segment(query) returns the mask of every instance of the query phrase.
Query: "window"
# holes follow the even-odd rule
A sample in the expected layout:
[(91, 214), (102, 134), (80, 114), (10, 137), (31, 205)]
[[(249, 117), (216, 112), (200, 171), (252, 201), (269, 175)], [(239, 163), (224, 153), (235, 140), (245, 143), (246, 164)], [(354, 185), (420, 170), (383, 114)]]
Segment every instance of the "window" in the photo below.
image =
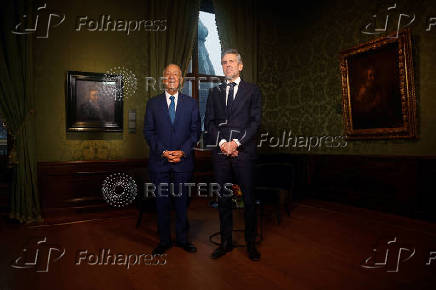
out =
[[(204, 131), (204, 122), (207, 100), (209, 89), (220, 84), (224, 79), (221, 63), (221, 46), (218, 34), (214, 11), (213, 10), (212, 1), (202, 1), (199, 16), (197, 31), (197, 37), (193, 51), (193, 55), (189, 64), (188, 71), (182, 92), (193, 97), (198, 100), (201, 120), (202, 131)], [(204, 149), (203, 141), (203, 137), (201, 137), (199, 147)]]
[(221, 63), (221, 45), (218, 34), (215, 18), (215, 14), (207, 12), (200, 11), (199, 15), (198, 34), (197, 40), (198, 42), (198, 69), (200, 74), (216, 76), (223, 76), (222, 68)]

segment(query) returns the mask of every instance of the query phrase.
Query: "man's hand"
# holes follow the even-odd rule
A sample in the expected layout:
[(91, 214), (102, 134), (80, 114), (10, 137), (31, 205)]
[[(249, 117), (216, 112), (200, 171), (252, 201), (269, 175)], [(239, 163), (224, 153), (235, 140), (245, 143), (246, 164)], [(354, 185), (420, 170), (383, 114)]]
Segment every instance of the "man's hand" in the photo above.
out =
[(225, 142), (221, 145), (220, 146), (221, 152), (226, 155), (227, 155), (226, 150), (225, 144), (228, 142)]
[(162, 157), (165, 157), (163, 158), (169, 159), (170, 153), (171, 151), (166, 150), (162, 153)]
[(221, 152), (228, 156), (230, 155), (231, 156), (236, 150), (238, 146), (236, 142), (235, 141), (231, 141), (229, 142), (225, 142), (220, 146)]
[(184, 152), (180, 150), (175, 150), (177, 151), (171, 151), (171, 154), (172, 156), (180, 158), (184, 156)]
[(238, 145), (235, 141), (231, 140), (233, 141), (227, 142), (229, 143), (228, 147), (229, 149), (229, 153), (230, 155), (237, 150), (238, 146)]
[(221, 145), (220, 146), (221, 152), (226, 155), (227, 155), (226, 150), (225, 144), (228, 142), (225, 142)]
[(177, 157), (171, 157), (171, 158), (167, 160), (171, 163), (177, 163), (181, 161), (181, 158)]
[(176, 163), (180, 162), (182, 157), (184, 156), (184, 152), (179, 150), (175, 150), (177, 151), (165, 151), (165, 153), (163, 153), (163, 157), (167, 158), (168, 162), (172, 163)]

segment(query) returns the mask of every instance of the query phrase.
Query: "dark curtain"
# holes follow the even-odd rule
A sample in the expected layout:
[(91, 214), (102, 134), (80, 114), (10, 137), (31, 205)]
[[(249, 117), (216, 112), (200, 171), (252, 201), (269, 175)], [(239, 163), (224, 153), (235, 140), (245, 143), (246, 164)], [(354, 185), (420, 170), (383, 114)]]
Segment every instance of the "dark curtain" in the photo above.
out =
[(223, 50), (231, 48), (237, 49), (240, 53), (242, 57), (244, 65), (242, 76), (244, 80), (256, 83), (257, 79), (258, 47), (258, 23), (257, 19), (258, 13), (258, 2), (255, 0), (243, 0), (239, 1), (227, 0), (213, 0), (215, 15), (218, 29), (218, 33), (220, 38)]
[(11, 31), (20, 21), (24, 21), (22, 17), (24, 14), (28, 15), (27, 21), (32, 21), (31, 17), (32, 9), (31, 1), (23, 0), (2, 2), (1, 14), (0, 47), (0, 109), (6, 121), (14, 142), (10, 160), (13, 165), (13, 178), (10, 193), (10, 217), (21, 222), (29, 222), (41, 220), (39, 200), (37, 186), (37, 174), (35, 156), (34, 119), (32, 77), (32, 36), (20, 35), (15, 35)]
[[(187, 70), (190, 59), (192, 55), (198, 21), (200, 2), (199, 0), (189, 1), (159, 0), (161, 1), (147, 1), (148, 10), (152, 19), (167, 19), (167, 30), (163, 32), (150, 33), (147, 45), (148, 49), (147, 61), (149, 62), (149, 74), (158, 80), (162, 75), (163, 69), (167, 64), (172, 63), (179, 65), (182, 70), (182, 74), (185, 75)], [(150, 91), (149, 96), (161, 92)]]

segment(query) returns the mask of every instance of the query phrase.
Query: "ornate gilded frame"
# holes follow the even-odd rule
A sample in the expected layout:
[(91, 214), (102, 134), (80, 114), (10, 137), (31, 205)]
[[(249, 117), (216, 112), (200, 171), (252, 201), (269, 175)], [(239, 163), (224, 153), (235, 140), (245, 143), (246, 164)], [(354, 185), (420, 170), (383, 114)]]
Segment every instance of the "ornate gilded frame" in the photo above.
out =
[[(345, 134), (348, 139), (381, 139), (404, 138), (416, 138), (416, 102), (412, 56), (411, 33), (409, 29), (406, 29), (397, 34), (387, 35), (359, 45), (353, 48), (341, 52), (340, 57), (340, 65), (342, 89), (343, 109), (343, 113)], [(349, 65), (350, 59), (358, 55), (370, 52), (377, 53), (377, 50), (393, 43), (398, 43), (398, 70), (399, 90), (401, 98), (401, 104), (402, 126), (378, 128), (367, 128), (361, 129), (353, 127), (352, 100), (350, 85), (350, 70)]]

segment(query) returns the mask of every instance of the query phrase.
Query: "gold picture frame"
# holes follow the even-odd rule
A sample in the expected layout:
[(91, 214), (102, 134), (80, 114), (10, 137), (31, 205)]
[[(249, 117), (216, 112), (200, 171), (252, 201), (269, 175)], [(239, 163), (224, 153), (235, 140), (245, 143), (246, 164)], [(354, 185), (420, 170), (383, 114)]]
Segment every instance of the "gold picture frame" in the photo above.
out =
[(411, 31), (407, 29), (397, 33), (378, 38), (340, 53), (340, 64), (345, 134), (348, 139), (380, 139), (403, 138), (416, 138), (416, 102), (412, 56)]

